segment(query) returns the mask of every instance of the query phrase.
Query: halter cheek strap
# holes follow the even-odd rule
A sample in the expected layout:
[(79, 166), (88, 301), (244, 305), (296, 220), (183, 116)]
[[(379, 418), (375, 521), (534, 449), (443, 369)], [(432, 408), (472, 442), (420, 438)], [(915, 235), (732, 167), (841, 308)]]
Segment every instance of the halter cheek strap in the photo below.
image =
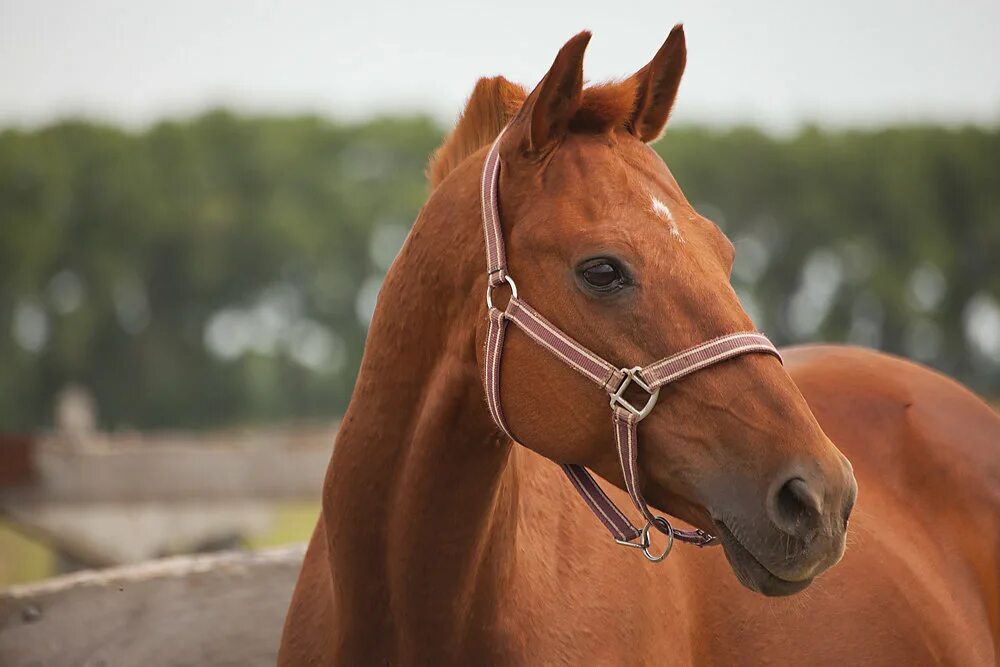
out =
[[(516, 285), (508, 273), (498, 203), (501, 132), (487, 154), (481, 181), (481, 199), (489, 282), (487, 290), (488, 326), (484, 359), (484, 384), (488, 408), (496, 425), (515, 441), (501, 409), (499, 374), (507, 323), (513, 323), (539, 345), (606, 392), (611, 406), (617, 452), (628, 494), (645, 521), (644, 529), (638, 529), (613, 503), (586, 468), (576, 464), (562, 464), (563, 470), (586, 503), (619, 544), (640, 549), (650, 561), (659, 562), (669, 553), (675, 539), (701, 546), (716, 543), (716, 538), (701, 530), (685, 531), (674, 529), (667, 519), (650, 511), (641, 492), (638, 464), (638, 424), (654, 409), (661, 387), (711, 365), (746, 353), (763, 353), (781, 357), (773, 344), (760, 332), (742, 332), (719, 337), (642, 367), (620, 368), (608, 362), (570, 337), (519, 298)], [(650, 553), (649, 530), (654, 526), (668, 537), (667, 548), (660, 554)], [(495, 307), (492, 298), (493, 289), (506, 282), (512, 293), (505, 310)], [(634, 384), (648, 396), (642, 406), (633, 405), (624, 397), (625, 390)]]

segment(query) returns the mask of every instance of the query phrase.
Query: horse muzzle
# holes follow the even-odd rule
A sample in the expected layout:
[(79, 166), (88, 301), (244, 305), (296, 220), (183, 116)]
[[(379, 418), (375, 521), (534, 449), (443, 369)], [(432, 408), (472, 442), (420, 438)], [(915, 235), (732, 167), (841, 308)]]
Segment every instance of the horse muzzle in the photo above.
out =
[(818, 575), (841, 560), (845, 550), (848, 521), (857, 493), (856, 482), (845, 459), (845, 476), (838, 481), (836, 489), (824, 488), (823, 479), (794, 474), (775, 484), (769, 490), (763, 511), (754, 516), (743, 516), (739, 513), (713, 514), (713, 521), (728, 560), (740, 582), (752, 590), (771, 596), (789, 595), (804, 590)]

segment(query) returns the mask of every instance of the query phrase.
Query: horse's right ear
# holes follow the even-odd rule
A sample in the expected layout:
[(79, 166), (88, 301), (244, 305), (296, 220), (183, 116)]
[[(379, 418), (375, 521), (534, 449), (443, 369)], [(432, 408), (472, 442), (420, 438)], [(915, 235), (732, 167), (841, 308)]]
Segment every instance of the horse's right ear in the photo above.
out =
[(535, 154), (545, 152), (566, 135), (569, 123), (579, 107), (583, 88), (583, 56), (591, 37), (590, 31), (583, 31), (572, 38), (561, 48), (548, 72), (527, 98), (512, 125), (512, 129), (519, 137), (522, 150)]

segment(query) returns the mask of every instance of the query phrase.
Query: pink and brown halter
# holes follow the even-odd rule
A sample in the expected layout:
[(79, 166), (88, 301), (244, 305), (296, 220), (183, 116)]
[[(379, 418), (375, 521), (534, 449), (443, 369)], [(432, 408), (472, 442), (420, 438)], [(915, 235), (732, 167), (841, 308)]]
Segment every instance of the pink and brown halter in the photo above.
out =
[[(586, 348), (556, 327), (519, 298), (515, 283), (508, 273), (502, 228), (499, 215), (498, 189), (501, 164), (499, 152), (504, 132), (500, 132), (487, 154), (481, 181), (481, 201), (489, 282), (487, 290), (488, 326), (485, 355), (484, 385), (489, 410), (498, 427), (514, 440), (501, 409), (499, 371), (507, 322), (512, 322), (534, 341), (605, 391), (610, 400), (618, 455), (628, 493), (646, 522), (643, 529), (636, 528), (603, 491), (585, 467), (575, 464), (562, 464), (563, 469), (583, 499), (619, 544), (641, 549), (649, 560), (658, 562), (668, 554), (675, 539), (701, 546), (713, 544), (717, 539), (701, 530), (685, 531), (674, 529), (664, 517), (652, 515), (643, 497), (639, 483), (637, 425), (654, 408), (661, 387), (711, 365), (746, 353), (766, 353), (781, 358), (774, 345), (760, 332), (745, 332), (726, 335), (700, 344), (643, 367), (617, 367)], [(649, 530), (654, 525), (669, 538), (666, 549), (659, 556), (650, 552)], [(511, 297), (504, 311), (495, 307), (492, 298), (493, 289), (505, 282), (511, 287)], [(632, 383), (647, 393), (648, 399), (643, 407), (637, 408), (625, 399), (624, 392)]]

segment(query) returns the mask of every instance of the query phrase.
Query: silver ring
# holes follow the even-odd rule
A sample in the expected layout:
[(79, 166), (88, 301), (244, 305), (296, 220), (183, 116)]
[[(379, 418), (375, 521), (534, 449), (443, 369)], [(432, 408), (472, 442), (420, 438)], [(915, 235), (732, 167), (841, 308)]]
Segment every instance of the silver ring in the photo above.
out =
[[(517, 287), (510, 275), (504, 275), (504, 279), (508, 284), (510, 286), (512, 298), (518, 298), (518, 292)], [(488, 308), (491, 309), (494, 307), (492, 299), (492, 291), (497, 286), (488, 282), (486, 296), (486, 300)]]
[[(642, 552), (648, 560), (655, 563), (660, 562), (665, 559), (672, 549), (674, 542), (674, 531), (670, 523), (664, 517), (655, 517), (652, 521), (647, 522), (641, 533)], [(668, 540), (667, 545), (662, 553), (658, 555), (652, 554), (649, 549), (650, 545), (649, 533), (650, 529), (655, 522), (661, 531), (668, 536)]]

